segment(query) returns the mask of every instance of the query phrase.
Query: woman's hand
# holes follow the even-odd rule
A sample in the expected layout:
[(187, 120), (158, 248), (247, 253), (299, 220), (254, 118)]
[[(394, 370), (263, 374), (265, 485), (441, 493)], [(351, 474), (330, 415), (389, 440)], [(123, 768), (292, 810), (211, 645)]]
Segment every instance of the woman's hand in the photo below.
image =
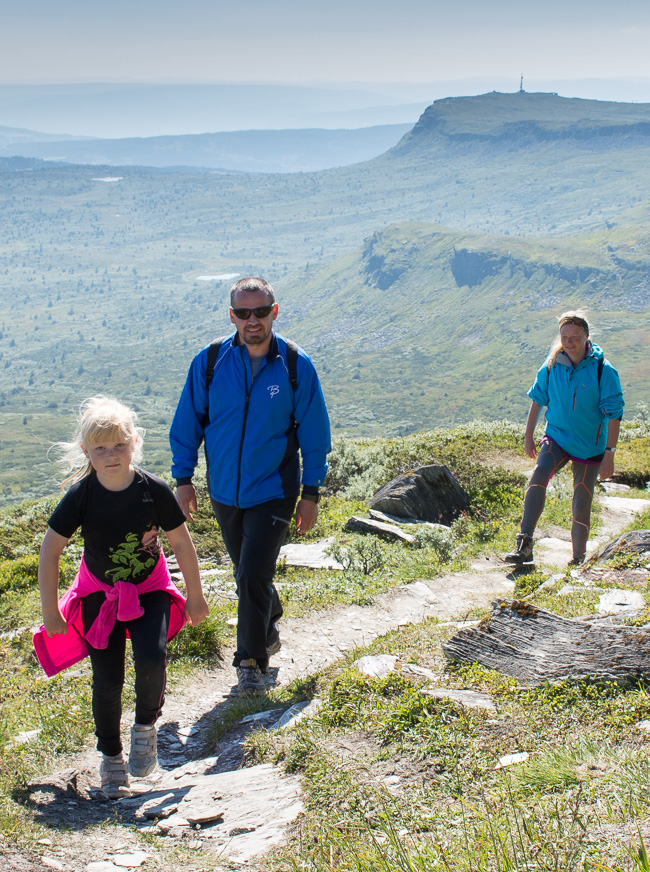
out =
[(534, 460), (537, 456), (537, 449), (535, 441), (533, 436), (526, 433), (525, 438), (525, 442), (524, 446), (526, 455), (530, 458)]
[(599, 479), (602, 481), (611, 479), (614, 471), (614, 453), (611, 451), (605, 451), (604, 456), (599, 469)]

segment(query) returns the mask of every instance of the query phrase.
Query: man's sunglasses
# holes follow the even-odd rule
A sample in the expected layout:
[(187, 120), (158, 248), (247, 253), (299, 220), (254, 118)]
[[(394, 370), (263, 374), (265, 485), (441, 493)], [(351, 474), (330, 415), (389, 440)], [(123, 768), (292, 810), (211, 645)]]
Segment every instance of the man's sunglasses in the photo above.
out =
[(263, 319), (268, 317), (272, 312), (274, 308), (274, 305), (267, 305), (265, 306), (260, 306), (252, 309), (250, 308), (231, 308), (231, 310), (237, 319), (242, 320), (248, 320), (253, 313), (257, 319)]

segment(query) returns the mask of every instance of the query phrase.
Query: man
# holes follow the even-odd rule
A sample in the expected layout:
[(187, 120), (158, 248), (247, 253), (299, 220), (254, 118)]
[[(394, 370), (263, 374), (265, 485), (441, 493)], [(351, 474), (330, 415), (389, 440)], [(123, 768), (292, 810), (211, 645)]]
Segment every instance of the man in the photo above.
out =
[[(307, 533), (317, 521), (319, 492), (327, 470), (326, 457), (331, 448), (329, 421), (319, 380), (311, 360), (304, 351), (272, 331), (279, 310), (271, 285), (260, 277), (237, 280), (230, 292), (230, 319), (237, 332), (220, 342), (211, 377), (213, 354), (207, 346), (194, 358), (171, 426), (170, 439), (173, 457), (172, 474), (177, 480), (177, 500), (190, 521), (198, 506), (192, 479), (201, 442), (205, 441), (209, 489), (213, 509), (234, 568), (238, 597), (237, 648), (234, 659), (240, 692), (261, 692), (265, 687), (263, 676), (270, 656), (281, 648), (277, 623), (283, 610), (273, 581), (278, 555), (295, 508), (298, 533)], [(299, 452), (302, 459), (302, 491), (301, 482)]]

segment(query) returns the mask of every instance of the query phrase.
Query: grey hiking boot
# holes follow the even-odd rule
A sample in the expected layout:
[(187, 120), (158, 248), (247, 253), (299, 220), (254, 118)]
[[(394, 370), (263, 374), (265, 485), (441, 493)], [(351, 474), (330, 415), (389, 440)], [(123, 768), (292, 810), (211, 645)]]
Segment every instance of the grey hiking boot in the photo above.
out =
[(101, 789), (109, 799), (117, 799), (130, 796), (131, 792), (129, 785), (129, 777), (125, 760), (122, 751), (118, 755), (110, 756), (103, 754), (100, 766)]
[(270, 657), (278, 653), (281, 649), (281, 641), (278, 627), (275, 621), (271, 626), (267, 639), (266, 648), (267, 657)]
[(576, 567), (580, 566), (584, 563), (586, 554), (582, 555), (574, 555), (567, 565), (569, 567)]
[(246, 660), (242, 660), (236, 668), (238, 681), (238, 689), (241, 694), (258, 694), (266, 692), (266, 685), (263, 678), (261, 670), (255, 659), (251, 659)]
[(133, 777), (142, 778), (150, 774), (157, 767), (157, 738), (155, 725), (145, 725), (135, 724), (131, 729), (131, 745), (129, 757), (129, 772)]
[(505, 556), (504, 562), (511, 564), (518, 565), (531, 562), (533, 561), (533, 538), (525, 534), (518, 534), (516, 540), (516, 546), (514, 550)]

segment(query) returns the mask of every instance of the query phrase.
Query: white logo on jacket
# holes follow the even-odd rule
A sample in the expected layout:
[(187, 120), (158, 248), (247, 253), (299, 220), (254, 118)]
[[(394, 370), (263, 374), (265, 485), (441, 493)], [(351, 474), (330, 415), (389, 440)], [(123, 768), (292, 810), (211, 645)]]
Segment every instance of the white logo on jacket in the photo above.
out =
[(280, 387), (279, 389), (279, 385), (270, 385), (266, 388), (269, 392), (271, 398), (272, 397), (279, 393)]

